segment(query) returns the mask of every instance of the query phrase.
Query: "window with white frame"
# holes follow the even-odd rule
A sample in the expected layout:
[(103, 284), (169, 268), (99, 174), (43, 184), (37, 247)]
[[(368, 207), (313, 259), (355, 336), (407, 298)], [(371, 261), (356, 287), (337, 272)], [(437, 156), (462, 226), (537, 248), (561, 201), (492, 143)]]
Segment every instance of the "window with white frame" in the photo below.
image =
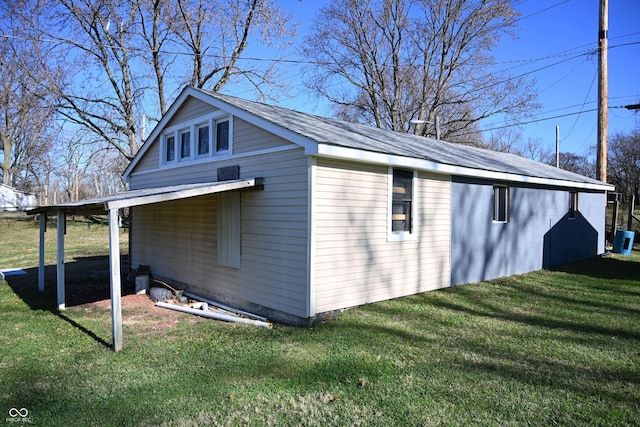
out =
[(164, 139), (164, 150), (163, 148), (164, 156), (164, 162), (171, 162), (175, 160), (175, 135), (165, 135), (163, 139)]
[(496, 222), (504, 223), (508, 222), (509, 210), (509, 189), (507, 186), (499, 185), (493, 185), (493, 221)]
[(189, 159), (191, 156), (191, 133), (189, 129), (185, 130), (179, 131), (180, 151), (180, 159)]
[(569, 209), (568, 218), (571, 219), (575, 219), (577, 214), (578, 208), (578, 193), (576, 192), (570, 192), (569, 195)]
[(197, 141), (196, 143), (197, 147), (197, 152), (198, 156), (207, 156), (210, 152), (210, 136), (209, 134), (210, 130), (210, 126), (207, 124), (204, 124), (197, 126), (197, 131), (196, 135)]
[(395, 168), (390, 168), (389, 179), (390, 186), (389, 193), (390, 226), (389, 233), (389, 240), (403, 240), (413, 235), (415, 227), (415, 181), (415, 171)]
[(222, 152), (229, 151), (230, 147), (229, 140), (229, 122), (228, 118), (223, 120), (216, 120), (216, 152)]
[(160, 164), (169, 166), (194, 161), (200, 161), (217, 156), (229, 156), (232, 152), (232, 134), (233, 124), (232, 117), (217, 111), (212, 113), (178, 125), (166, 128), (161, 138)]

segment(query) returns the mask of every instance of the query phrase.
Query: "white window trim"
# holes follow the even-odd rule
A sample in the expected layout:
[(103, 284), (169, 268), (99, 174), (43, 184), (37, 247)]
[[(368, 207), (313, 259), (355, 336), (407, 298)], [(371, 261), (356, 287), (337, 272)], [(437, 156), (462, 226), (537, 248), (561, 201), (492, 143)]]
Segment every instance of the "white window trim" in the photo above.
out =
[[(568, 219), (571, 220), (575, 220), (579, 211), (579, 193), (574, 191), (570, 191), (569, 194), (569, 206)], [(575, 207), (574, 204), (574, 200), (575, 202)]]
[[(493, 209), (492, 218), (492, 223), (497, 224), (504, 224), (508, 223), (510, 218), (510, 189), (508, 185), (498, 184), (494, 184), (492, 187)], [(495, 192), (496, 188), (505, 188), (505, 220), (497, 220), (493, 218), (496, 208), (496, 204), (497, 202)]]
[[(211, 124), (210, 120), (201, 122), (193, 126), (194, 130), (194, 138), (195, 158), (199, 159), (204, 158), (211, 157), (212, 149), (212, 135)], [(208, 129), (208, 152), (203, 154), (199, 154), (199, 145), (200, 129), (206, 126)]]
[[(161, 146), (160, 155), (161, 159), (160, 164), (162, 165), (173, 164), (177, 163), (178, 154), (177, 147), (175, 131), (170, 133), (163, 133), (161, 137)], [(167, 139), (173, 136), (174, 155), (173, 160), (167, 160), (167, 152), (168, 144)]]
[[(387, 241), (390, 242), (413, 241), (417, 240), (417, 231), (419, 226), (417, 213), (418, 199), (418, 175), (416, 170), (413, 170), (412, 189), (411, 217), (412, 231), (392, 231), (393, 191), (393, 167), (389, 167), (387, 176), (388, 180), (388, 191), (387, 198), (388, 202), (387, 211)], [(400, 169), (409, 170), (404, 168), (397, 168)]]
[[(233, 125), (232, 116), (223, 117), (212, 120), (212, 135), (214, 140), (212, 145), (213, 151), (213, 156), (226, 156), (230, 155), (233, 151), (233, 137), (232, 139), (233, 131)], [(217, 151), (217, 123), (229, 121), (228, 130), (229, 137), (228, 144), (228, 149), (224, 150)]]
[[(222, 111), (217, 111), (166, 128), (161, 134), (160, 166), (164, 168), (175, 166), (181, 163), (184, 164), (201, 161), (204, 159), (218, 159), (231, 157), (233, 150), (233, 116)], [(229, 149), (215, 152), (216, 144), (216, 133), (215, 126), (218, 121), (229, 121)], [(209, 153), (205, 154), (197, 154), (197, 138), (196, 133), (201, 126), (209, 126)], [(190, 156), (181, 158), (181, 134), (186, 131), (190, 131)], [(167, 138), (172, 136), (174, 137), (174, 159), (170, 161), (166, 161)]]
[[(177, 133), (178, 139), (178, 143), (177, 145), (179, 149), (177, 153), (178, 154), (177, 159), (180, 162), (190, 161), (194, 157), (193, 142), (194, 141), (193, 134), (193, 125), (188, 127), (183, 127), (179, 129)], [(189, 156), (183, 157), (182, 154), (182, 135), (188, 132), (189, 134)]]

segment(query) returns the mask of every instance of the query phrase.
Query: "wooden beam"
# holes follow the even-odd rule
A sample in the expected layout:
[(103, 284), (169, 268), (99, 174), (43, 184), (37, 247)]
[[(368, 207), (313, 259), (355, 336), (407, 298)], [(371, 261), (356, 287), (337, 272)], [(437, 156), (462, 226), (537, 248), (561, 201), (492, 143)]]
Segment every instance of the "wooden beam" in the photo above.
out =
[(39, 253), (39, 258), (38, 281), (38, 289), (41, 293), (44, 291), (45, 271), (45, 237), (47, 216), (46, 213), (41, 213), (39, 218), (40, 224), (40, 230)]
[(66, 217), (65, 213), (59, 210), (57, 213), (57, 294), (58, 310), (65, 310), (65, 278), (64, 255), (64, 240), (66, 225), (65, 226)]
[(118, 209), (110, 209), (108, 213), (109, 222), (110, 270), (111, 303), (112, 321), (113, 350), (118, 353), (122, 348), (122, 321), (121, 298), (120, 254), (119, 243)]

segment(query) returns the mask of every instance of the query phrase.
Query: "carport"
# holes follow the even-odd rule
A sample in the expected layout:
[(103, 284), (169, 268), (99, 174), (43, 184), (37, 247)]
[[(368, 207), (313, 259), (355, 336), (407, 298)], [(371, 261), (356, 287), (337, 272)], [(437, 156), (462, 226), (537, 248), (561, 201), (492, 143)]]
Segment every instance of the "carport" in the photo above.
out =
[(117, 352), (122, 349), (121, 274), (119, 240), (119, 210), (121, 209), (219, 193), (229, 191), (239, 191), (251, 189), (262, 189), (262, 181), (260, 177), (227, 181), (178, 185), (127, 191), (107, 196), (48, 206), (43, 206), (30, 210), (26, 213), (30, 215), (40, 214), (39, 264), (38, 277), (38, 289), (43, 292), (45, 277), (45, 237), (47, 217), (55, 215), (57, 219), (56, 231), (57, 235), (56, 257), (57, 261), (57, 302), (59, 310), (65, 310), (65, 277), (64, 256), (65, 250), (64, 241), (67, 215), (108, 215), (109, 237), (110, 286), (112, 321), (113, 350)]

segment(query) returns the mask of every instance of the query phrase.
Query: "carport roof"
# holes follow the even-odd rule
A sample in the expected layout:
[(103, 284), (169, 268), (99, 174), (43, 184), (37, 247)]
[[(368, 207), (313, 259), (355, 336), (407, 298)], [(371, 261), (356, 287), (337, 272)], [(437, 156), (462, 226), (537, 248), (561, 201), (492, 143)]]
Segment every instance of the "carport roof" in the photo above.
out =
[(40, 207), (27, 211), (29, 215), (41, 213), (50, 214), (60, 212), (79, 215), (104, 214), (110, 210), (176, 200), (228, 191), (236, 191), (255, 188), (261, 188), (263, 180), (258, 177), (238, 180), (177, 185), (126, 191), (114, 194), (79, 201)]

